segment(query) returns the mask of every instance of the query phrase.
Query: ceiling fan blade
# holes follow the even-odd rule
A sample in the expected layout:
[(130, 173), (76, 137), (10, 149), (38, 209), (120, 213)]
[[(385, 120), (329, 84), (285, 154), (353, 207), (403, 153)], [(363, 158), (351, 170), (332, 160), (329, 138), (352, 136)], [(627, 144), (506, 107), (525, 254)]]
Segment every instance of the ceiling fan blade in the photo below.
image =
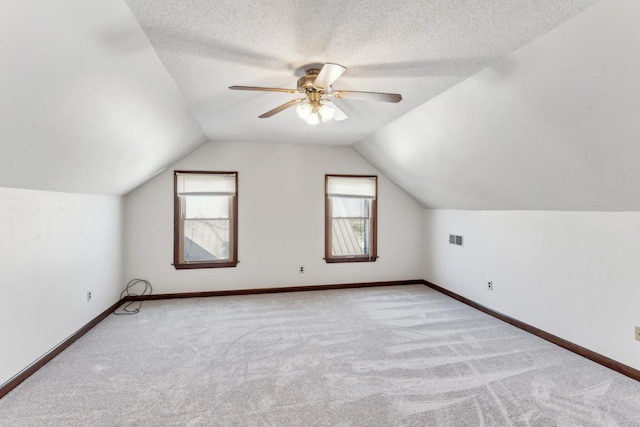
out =
[(325, 89), (331, 86), (347, 69), (339, 64), (327, 63), (322, 67), (313, 84), (316, 88)]
[(276, 88), (264, 87), (241, 86), (230, 86), (229, 89), (233, 90), (237, 90), (260, 91), (275, 92), (294, 93), (299, 92), (295, 89)]
[(401, 101), (403, 97), (399, 94), (387, 93), (370, 92), (354, 91), (347, 91), (341, 90), (339, 91), (335, 91), (330, 95), (336, 98), (343, 99), (354, 99), (385, 102), (397, 103)]
[(259, 116), (259, 118), (267, 118), (272, 116), (296, 104), (301, 102), (307, 98), (301, 98), (299, 99), (295, 99), (288, 102), (265, 113)]
[(334, 111), (333, 118), (336, 121), (340, 121), (344, 120), (348, 118), (348, 115), (334, 103), (327, 99), (327, 100), (323, 101), (328, 104), (332, 107)]

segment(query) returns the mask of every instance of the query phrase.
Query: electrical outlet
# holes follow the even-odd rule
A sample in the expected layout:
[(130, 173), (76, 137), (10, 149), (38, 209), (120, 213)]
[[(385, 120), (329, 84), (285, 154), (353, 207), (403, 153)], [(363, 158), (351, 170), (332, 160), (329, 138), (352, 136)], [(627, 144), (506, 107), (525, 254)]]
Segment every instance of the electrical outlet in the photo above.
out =
[(304, 266), (300, 266), (299, 269), (299, 273), (302, 273), (300, 274), (304, 273)]
[(635, 339), (639, 341), (640, 341), (640, 326), (635, 326)]
[(92, 299), (92, 293), (91, 291), (87, 291), (87, 302), (90, 302)]
[(487, 289), (492, 291), (493, 289), (493, 281), (488, 281), (487, 284)]

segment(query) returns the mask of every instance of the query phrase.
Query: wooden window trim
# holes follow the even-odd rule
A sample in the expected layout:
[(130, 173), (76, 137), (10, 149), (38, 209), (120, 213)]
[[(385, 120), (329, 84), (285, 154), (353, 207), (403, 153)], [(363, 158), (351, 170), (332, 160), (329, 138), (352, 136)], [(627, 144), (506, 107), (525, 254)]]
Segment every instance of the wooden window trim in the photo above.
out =
[[(324, 259), (326, 263), (339, 263), (362, 262), (374, 262), (378, 259), (377, 250), (377, 229), (378, 213), (377, 209), (378, 203), (378, 175), (362, 175), (340, 174), (325, 174), (325, 187), (324, 191), (325, 201), (325, 254)], [(332, 232), (330, 199), (328, 195), (328, 177), (361, 178), (375, 178), (375, 190), (376, 198), (372, 200), (370, 210), (372, 211), (370, 245), (369, 254), (362, 256), (358, 255), (336, 256), (331, 254), (331, 230)]]
[[(174, 260), (172, 265), (178, 270), (183, 269), (217, 268), (234, 267), (238, 264), (238, 202), (238, 172), (202, 171), (196, 171), (174, 170)], [(183, 241), (180, 230), (181, 224), (181, 211), (182, 207), (178, 195), (178, 174), (204, 174), (235, 175), (235, 195), (231, 201), (231, 206), (230, 219), (232, 223), (230, 230), (230, 243), (229, 252), (230, 256), (229, 260), (213, 261), (198, 261), (186, 263), (181, 261), (181, 256), (183, 248)]]

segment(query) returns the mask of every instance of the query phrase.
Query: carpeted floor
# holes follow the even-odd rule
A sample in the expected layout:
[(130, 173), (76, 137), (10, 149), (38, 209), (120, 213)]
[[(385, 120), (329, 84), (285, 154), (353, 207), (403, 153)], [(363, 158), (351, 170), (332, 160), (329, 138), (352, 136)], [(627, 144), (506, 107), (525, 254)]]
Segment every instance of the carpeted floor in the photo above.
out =
[(0, 401), (0, 426), (125, 426), (607, 426), (640, 426), (640, 383), (564, 350), (421, 285), (157, 301), (145, 302), (139, 315), (109, 317)]

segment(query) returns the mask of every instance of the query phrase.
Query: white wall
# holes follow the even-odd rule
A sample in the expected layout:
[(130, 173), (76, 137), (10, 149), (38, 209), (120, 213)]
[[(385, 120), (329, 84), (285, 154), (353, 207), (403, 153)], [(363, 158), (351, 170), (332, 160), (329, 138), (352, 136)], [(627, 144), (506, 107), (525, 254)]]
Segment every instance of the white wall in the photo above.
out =
[[(122, 259), (121, 255), (122, 217), (121, 198), (5, 188), (0, 188), (0, 344), (0, 384), (4, 383), (90, 321), (118, 300), (121, 287)], [(93, 296), (91, 303), (86, 301), (86, 291), (91, 289)]]
[[(634, 326), (640, 324), (640, 213), (632, 212), (470, 211), (446, 210), (426, 210), (425, 215), (425, 264), (423, 274), (425, 279), (486, 306), (625, 364), (640, 370), (640, 342), (634, 340)], [(464, 235), (464, 248), (448, 244), (448, 233)], [(494, 291), (488, 291), (486, 285), (487, 280), (494, 280)]]
[[(150, 281), (155, 293), (172, 293), (260, 288), (413, 279), (420, 278), (422, 210), (417, 203), (387, 179), (350, 147), (273, 144), (269, 143), (210, 142), (125, 197), (125, 279), (142, 278)], [(239, 265), (234, 268), (175, 270), (171, 264), (173, 260), (173, 170), (204, 170), (239, 171)], [(326, 173), (349, 174), (377, 174), (379, 181), (378, 260), (373, 263), (326, 264), (324, 260), (324, 177)], [(299, 265), (305, 267), (305, 274), (298, 273)]]

